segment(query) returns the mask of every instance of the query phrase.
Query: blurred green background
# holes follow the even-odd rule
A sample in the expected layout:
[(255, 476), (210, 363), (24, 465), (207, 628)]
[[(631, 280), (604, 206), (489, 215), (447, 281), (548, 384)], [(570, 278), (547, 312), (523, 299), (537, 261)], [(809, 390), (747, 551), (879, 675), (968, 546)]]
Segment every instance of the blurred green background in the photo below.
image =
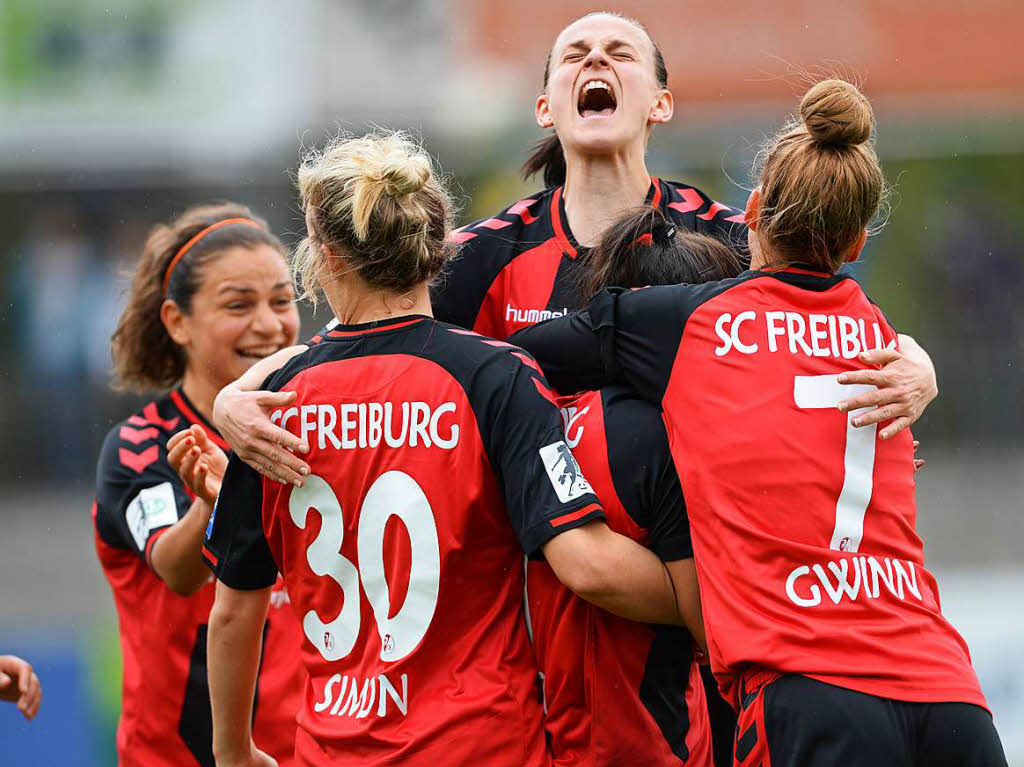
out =
[[(109, 390), (109, 337), (123, 301), (124, 273), (137, 258), (148, 227), (198, 201), (229, 199), (247, 203), (291, 244), (303, 227), (290, 177), (302, 148), (339, 127), (357, 132), (375, 124), (418, 132), (453, 179), (465, 221), (490, 215), (537, 188), (516, 172), (539, 133), (531, 116), (545, 54), (559, 29), (591, 6), (577, 2), (434, 0), (321, 0), (209, 2), (0, 0), (0, 542), (0, 652), (20, 653), (38, 665), (46, 694), (38, 720), (25, 725), (11, 706), (0, 706), (4, 764), (112, 764), (120, 679), (116, 618), (93, 548), (89, 514), (96, 454), (104, 432), (140, 401)], [(795, 105), (809, 76), (828, 71), (859, 77), (877, 109), (879, 150), (894, 193), (886, 226), (873, 238), (855, 271), (898, 328), (917, 337), (934, 356), (941, 396), (914, 430), (930, 463), (918, 478), (919, 526), (942, 585), (944, 609), (968, 640), (1012, 763), (1024, 765), (1024, 618), (1014, 608), (1024, 587), (1024, 437), (1024, 58), (1019, 53), (1024, 7), (1010, 0), (971, 4), (949, 0), (852, 0), (842, 5), (798, 2), (710, 4), (658, 1), (611, 4), (646, 23), (664, 51), (678, 108), (672, 123), (657, 130), (648, 153), (651, 173), (697, 185), (722, 202), (743, 206), (755, 150)], [(304, 330), (312, 332), (327, 320), (304, 311)]]

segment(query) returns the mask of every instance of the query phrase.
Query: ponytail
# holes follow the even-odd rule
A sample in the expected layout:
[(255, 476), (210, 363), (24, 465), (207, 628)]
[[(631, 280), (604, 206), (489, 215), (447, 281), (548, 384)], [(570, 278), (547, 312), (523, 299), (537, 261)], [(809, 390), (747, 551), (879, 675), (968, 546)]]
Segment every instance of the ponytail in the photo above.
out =
[(718, 238), (678, 228), (660, 209), (644, 206), (625, 213), (606, 230), (596, 246), (587, 252), (580, 275), (579, 293), (584, 306), (595, 293), (607, 287), (634, 287), (686, 283), (695, 284), (737, 276), (744, 268), (739, 254)]
[(547, 136), (541, 139), (534, 145), (533, 152), (524, 163), (521, 170), (524, 180), (528, 180), (535, 175), (541, 173), (546, 188), (561, 186), (565, 183), (566, 175), (566, 163), (563, 149), (558, 135), (553, 132)]

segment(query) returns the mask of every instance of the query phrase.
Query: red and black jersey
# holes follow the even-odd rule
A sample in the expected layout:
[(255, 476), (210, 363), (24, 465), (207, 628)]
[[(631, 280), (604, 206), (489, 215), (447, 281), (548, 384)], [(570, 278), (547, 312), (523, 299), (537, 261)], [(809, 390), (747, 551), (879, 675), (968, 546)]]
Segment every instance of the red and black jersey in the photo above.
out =
[(858, 352), (896, 343), (896, 333), (852, 278), (792, 268), (751, 272), (716, 283), (605, 291), (592, 299), (588, 311), (525, 330), (513, 339), (535, 353), (554, 385), (569, 390), (604, 380), (625, 382), (662, 409), (687, 502), (712, 664), (726, 697), (737, 707), (739, 681), (749, 675), (748, 688), (775, 673), (798, 673), (844, 688), (903, 701), (985, 703), (965, 642), (941, 614), (936, 581), (925, 568), (922, 540), (916, 535), (912, 436), (908, 430), (885, 442), (877, 439), (875, 425), (858, 429), (836, 407), (839, 400), (866, 389), (837, 383), (838, 373), (863, 367)]
[[(530, 324), (574, 311), (580, 304), (576, 258), (582, 249), (572, 236), (562, 199), (562, 187), (548, 189), (519, 201), (492, 218), (474, 222), (452, 232), (451, 239), (460, 245), (460, 254), (449, 265), (432, 294), (432, 307), (437, 318), (500, 340)], [(699, 190), (684, 184), (653, 178), (645, 202), (660, 209), (681, 228), (713, 235), (745, 247), (745, 230), (742, 213), (715, 201)]]
[[(560, 582), (544, 559), (531, 559), (527, 566), (527, 595), (533, 642), (544, 684), (545, 722), (555, 766), (580, 767), (711, 765), (711, 746), (707, 708), (699, 669), (693, 661), (692, 637), (684, 628), (643, 624), (621, 619), (579, 598)], [(665, 561), (691, 558), (692, 550), (684, 500), (659, 410), (626, 388), (615, 386), (560, 400), (567, 441), (601, 502), (610, 528), (649, 547)]]
[[(93, 511), (96, 550), (112, 591), (119, 617), (123, 666), (122, 707), (117, 740), (119, 763), (124, 767), (199, 765), (213, 767), (212, 728), (206, 665), (207, 620), (215, 597), (212, 581), (188, 598), (175, 594), (151, 569), (148, 558), (155, 540), (189, 510), (192, 502), (189, 492), (167, 461), (166, 443), (172, 434), (197, 422), (219, 447), (228, 447), (197, 413), (180, 390), (173, 390), (115, 426), (105, 438), (98, 463), (96, 496)], [(288, 599), (281, 580), (274, 591), (264, 635), (263, 662), (259, 676), (254, 714), (254, 740), (283, 765), (294, 764), (295, 716), (299, 708), (304, 671), (296, 659), (302, 631), (291, 609), (282, 609)]]
[(310, 675), (299, 717), (297, 755), (303, 764), (417, 765), (472, 764), (518, 767), (548, 764), (534, 662), (523, 613), (523, 552), (532, 553), (557, 534), (604, 516), (565, 441), (561, 417), (537, 364), (519, 349), (419, 315), (362, 325), (338, 325), (268, 380), (267, 389), (297, 391), (296, 404), (273, 412), (272, 421), (309, 441), (311, 474), (301, 489), (266, 481), (238, 459), (229, 463), (205, 552), (220, 581), (235, 589), (263, 588), (280, 569), (306, 632), (301, 655)]

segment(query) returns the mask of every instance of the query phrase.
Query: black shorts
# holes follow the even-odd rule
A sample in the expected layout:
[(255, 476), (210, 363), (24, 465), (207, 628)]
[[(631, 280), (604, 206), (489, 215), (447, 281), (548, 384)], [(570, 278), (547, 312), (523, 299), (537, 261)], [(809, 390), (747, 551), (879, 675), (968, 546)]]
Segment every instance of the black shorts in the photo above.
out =
[(736, 713), (720, 694), (717, 681), (707, 665), (700, 665), (700, 670), (704, 686), (709, 718), (713, 752), (713, 761), (714, 767), (731, 767), (733, 763), (733, 749), (737, 719)]
[(1007, 767), (1006, 757), (989, 712), (979, 706), (963, 703), (917, 703), (898, 701), (849, 690), (797, 675), (787, 675), (748, 693), (744, 687), (736, 734), (735, 763), (738, 767), (940, 767)]

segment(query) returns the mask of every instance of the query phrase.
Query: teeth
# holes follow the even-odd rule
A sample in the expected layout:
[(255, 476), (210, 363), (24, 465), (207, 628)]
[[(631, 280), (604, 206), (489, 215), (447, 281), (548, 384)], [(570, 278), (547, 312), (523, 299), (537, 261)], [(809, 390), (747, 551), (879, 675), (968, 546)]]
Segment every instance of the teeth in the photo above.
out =
[(606, 83), (602, 81), (598, 80), (592, 80), (585, 85), (583, 91), (586, 92), (592, 90), (596, 88), (603, 88), (611, 92), (610, 86)]
[(276, 352), (279, 349), (276, 347), (267, 347), (269, 348), (255, 349), (242, 349), (238, 352), (245, 356), (261, 357), (265, 357)]

